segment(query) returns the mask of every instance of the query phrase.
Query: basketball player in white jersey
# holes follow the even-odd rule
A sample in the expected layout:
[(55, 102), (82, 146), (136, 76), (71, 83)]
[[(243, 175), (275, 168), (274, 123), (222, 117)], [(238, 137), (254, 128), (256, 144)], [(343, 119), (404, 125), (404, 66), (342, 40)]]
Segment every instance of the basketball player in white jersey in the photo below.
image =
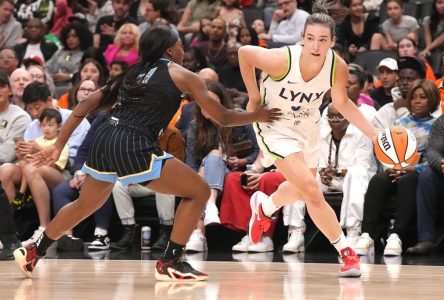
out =
[[(313, 5), (313, 13), (306, 21), (301, 44), (277, 49), (268, 49), (252, 46), (241, 47), (239, 51), (240, 68), (249, 96), (248, 111), (253, 110), (261, 105), (280, 108), (283, 114), (282, 119), (271, 124), (254, 123), (257, 139), (264, 154), (264, 165), (274, 164), (287, 180), (279, 186), (278, 190), (269, 197), (257, 191), (251, 198), (252, 216), (250, 222), (249, 234), (252, 242), (257, 243), (275, 217), (274, 213), (281, 207), (301, 199), (305, 201), (308, 212), (316, 225), (331, 242), (340, 254), (344, 263), (339, 272), (340, 277), (360, 277), (359, 259), (347, 241), (333, 210), (325, 200), (315, 178), (319, 154), (320, 142), (319, 124), (320, 118), (319, 107), (326, 92), (330, 89), (333, 103), (339, 112), (371, 139), (377, 136), (377, 129), (369, 123), (351, 100), (347, 98), (346, 84), (348, 77), (348, 68), (345, 62), (333, 52), (332, 48), (335, 42), (335, 20), (346, 15), (344, 8), (324, 0), (316, 0)], [(259, 91), (254, 75), (255, 68), (263, 70), (265, 75), (261, 80), (261, 91)]]

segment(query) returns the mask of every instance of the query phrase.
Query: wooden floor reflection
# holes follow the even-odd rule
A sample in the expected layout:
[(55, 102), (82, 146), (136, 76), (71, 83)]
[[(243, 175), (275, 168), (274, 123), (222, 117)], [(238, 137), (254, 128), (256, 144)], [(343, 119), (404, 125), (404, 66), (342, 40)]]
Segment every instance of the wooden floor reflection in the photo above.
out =
[(0, 262), (0, 299), (33, 299), (152, 299), (200, 299), (207, 300), (226, 299), (233, 300), (247, 299), (251, 300), (260, 299), (397, 299), (443, 299), (444, 267), (399, 265), (395, 262), (384, 265), (362, 264), (362, 275), (361, 279), (342, 279), (337, 276), (339, 264), (305, 263), (297, 262), (233, 262), (193, 261), (193, 266), (209, 274), (209, 280), (201, 283), (176, 283), (156, 282), (153, 275), (155, 261), (91, 260), (48, 259), (40, 262), (33, 279), (24, 279), (13, 262)]

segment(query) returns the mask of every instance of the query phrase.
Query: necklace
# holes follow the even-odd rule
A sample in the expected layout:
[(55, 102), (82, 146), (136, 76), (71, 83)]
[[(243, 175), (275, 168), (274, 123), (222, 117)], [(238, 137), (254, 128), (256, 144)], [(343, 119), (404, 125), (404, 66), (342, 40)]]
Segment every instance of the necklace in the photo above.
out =
[[(222, 42), (218, 49), (210, 49), (210, 44), (208, 44), (208, 57), (210, 61), (217, 57), (219, 55), (223, 48), (225, 44), (225, 43), (223, 40)], [(213, 52), (216, 51), (215, 55), (210, 53)]]
[[(340, 141), (337, 142), (335, 141), (334, 140), (336, 148), (335, 155), (335, 162), (334, 169), (337, 169), (338, 167), (338, 162), (339, 156), (338, 158), (339, 150)], [(331, 138), (329, 146), (328, 164), (328, 166), (332, 166), (331, 161), (332, 152), (333, 136), (333, 132), (331, 135)]]

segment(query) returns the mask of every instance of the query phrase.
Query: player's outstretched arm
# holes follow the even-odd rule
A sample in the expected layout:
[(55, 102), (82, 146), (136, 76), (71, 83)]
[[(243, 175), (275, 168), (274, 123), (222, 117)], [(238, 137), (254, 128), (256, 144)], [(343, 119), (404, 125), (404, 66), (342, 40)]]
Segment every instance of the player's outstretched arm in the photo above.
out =
[(348, 68), (344, 61), (338, 59), (337, 65), (335, 70), (334, 83), (331, 92), (332, 100), (333, 104), (338, 110), (348, 121), (354, 125), (364, 133), (368, 137), (373, 140), (377, 135), (378, 129), (371, 124), (364, 116), (360, 111), (356, 105), (348, 98), (346, 87), (346, 83), (348, 79)]
[(207, 88), (204, 81), (196, 74), (187, 70), (176, 64), (170, 67), (170, 73), (177, 87), (184, 93), (190, 93), (201, 108), (208, 112), (211, 117), (219, 124), (222, 126), (236, 126), (245, 125), (254, 122), (271, 122), (278, 119), (281, 113), (279, 109), (272, 109), (270, 110), (263, 107), (258, 107), (254, 112), (240, 112), (227, 109), (220, 104), (210, 93)]

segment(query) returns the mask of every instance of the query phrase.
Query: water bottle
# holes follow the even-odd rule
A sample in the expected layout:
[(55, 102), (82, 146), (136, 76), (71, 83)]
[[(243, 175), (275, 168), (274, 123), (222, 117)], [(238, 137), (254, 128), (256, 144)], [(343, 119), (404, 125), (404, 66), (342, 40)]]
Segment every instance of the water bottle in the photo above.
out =
[(141, 229), (141, 249), (144, 250), (148, 250), (151, 248), (150, 246), (151, 232), (151, 228), (148, 226), (143, 226)]

